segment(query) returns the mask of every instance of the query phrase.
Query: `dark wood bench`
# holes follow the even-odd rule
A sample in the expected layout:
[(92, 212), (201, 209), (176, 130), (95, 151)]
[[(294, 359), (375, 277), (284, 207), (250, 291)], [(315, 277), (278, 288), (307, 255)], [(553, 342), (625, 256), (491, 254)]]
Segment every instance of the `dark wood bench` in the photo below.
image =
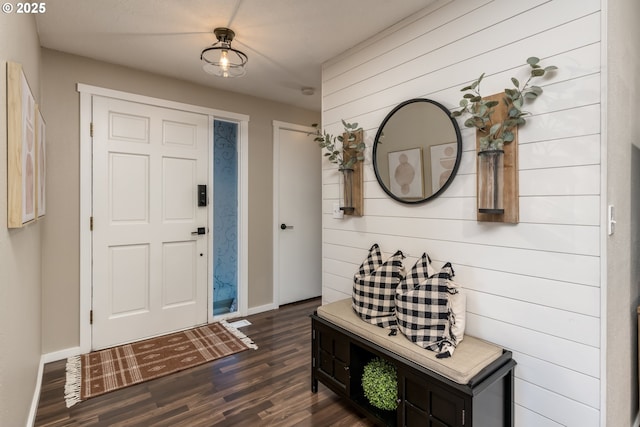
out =
[[(512, 427), (514, 422), (513, 385), (513, 371), (516, 364), (511, 353), (494, 345), (470, 336), (465, 336), (452, 357), (447, 359), (437, 359), (434, 352), (422, 349), (400, 335), (388, 336), (388, 331), (362, 321), (351, 308), (349, 299), (319, 307), (312, 317), (312, 391), (317, 392), (319, 382), (347, 400), (358, 410), (379, 425), (391, 426), (476, 427)], [(386, 411), (373, 407), (365, 397), (361, 382), (364, 366), (375, 357), (381, 357), (396, 367), (398, 384), (398, 410)]]

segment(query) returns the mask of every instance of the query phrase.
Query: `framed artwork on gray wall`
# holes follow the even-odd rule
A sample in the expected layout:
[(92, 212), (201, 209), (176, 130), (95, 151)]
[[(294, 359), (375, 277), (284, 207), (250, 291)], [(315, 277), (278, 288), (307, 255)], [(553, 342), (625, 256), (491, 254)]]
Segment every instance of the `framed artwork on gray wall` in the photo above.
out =
[[(20, 63), (7, 62), (7, 207), (8, 211), (7, 224), (8, 228), (18, 228), (35, 221), (37, 217), (38, 191), (38, 143), (37, 139), (39, 114), (33, 95)], [(43, 149), (42, 158), (42, 178), (44, 183), (44, 167), (45, 161)], [(40, 142), (44, 148), (44, 132)], [(44, 130), (44, 121), (42, 120), (42, 133)], [(44, 193), (44, 184), (42, 189)]]

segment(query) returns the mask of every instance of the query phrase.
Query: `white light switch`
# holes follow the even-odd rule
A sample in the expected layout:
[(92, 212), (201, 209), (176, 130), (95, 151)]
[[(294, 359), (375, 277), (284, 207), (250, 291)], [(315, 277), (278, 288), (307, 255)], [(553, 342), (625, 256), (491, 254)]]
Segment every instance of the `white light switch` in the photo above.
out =
[(612, 205), (608, 205), (608, 220), (607, 218), (608, 226), (608, 235), (610, 236), (614, 234), (616, 221), (615, 220), (615, 215), (614, 206)]
[(344, 213), (340, 208), (340, 207), (339, 203), (335, 203), (334, 202), (332, 211), (333, 215), (333, 218), (338, 219), (343, 219), (344, 215)]

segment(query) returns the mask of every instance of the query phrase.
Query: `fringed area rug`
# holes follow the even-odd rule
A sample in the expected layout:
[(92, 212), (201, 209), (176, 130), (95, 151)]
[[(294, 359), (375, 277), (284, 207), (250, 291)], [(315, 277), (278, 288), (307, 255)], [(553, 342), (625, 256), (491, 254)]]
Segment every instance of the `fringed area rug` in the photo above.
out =
[(68, 407), (92, 397), (173, 373), (249, 349), (258, 349), (252, 340), (223, 320), (204, 326), (155, 338), (68, 358), (66, 368), (65, 400)]

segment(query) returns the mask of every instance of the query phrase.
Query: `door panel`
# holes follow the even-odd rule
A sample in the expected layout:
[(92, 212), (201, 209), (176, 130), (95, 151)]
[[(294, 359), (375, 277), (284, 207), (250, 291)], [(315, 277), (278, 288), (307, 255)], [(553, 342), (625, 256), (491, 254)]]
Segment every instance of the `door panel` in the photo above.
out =
[(93, 97), (94, 136), (93, 141), (93, 211), (94, 220), (93, 241), (93, 350), (192, 327), (207, 321), (207, 235), (192, 235), (197, 228), (207, 226), (207, 207), (197, 207), (197, 185), (208, 183), (208, 116), (102, 97)]
[(107, 285), (110, 294), (113, 298), (111, 312), (111, 316), (120, 316), (149, 311), (149, 245), (127, 245), (125, 246), (110, 246), (109, 251), (109, 275)]
[(196, 148), (197, 146), (197, 132), (198, 130), (196, 125), (188, 123), (182, 123), (165, 120), (163, 123), (163, 143), (167, 146), (171, 145), (178, 146)]
[[(319, 147), (308, 132), (280, 128), (279, 135), (278, 204), (278, 224), (279, 252), (278, 256), (279, 304), (284, 304), (315, 297), (321, 295), (321, 209), (321, 189), (321, 160)], [(279, 228), (284, 223), (288, 228)]]
[(197, 278), (194, 273), (196, 269), (197, 259), (197, 253), (196, 242), (192, 241), (185, 241), (183, 242), (174, 242), (164, 243), (163, 248), (163, 293), (164, 297), (162, 307), (169, 308), (176, 305), (183, 304), (195, 303), (197, 296)]
[(186, 221), (193, 222), (196, 216), (197, 206), (195, 195), (192, 187), (197, 181), (196, 177), (197, 169), (196, 161), (188, 159), (163, 158), (163, 192), (162, 196), (163, 212), (163, 222), (166, 223), (177, 221)]
[(109, 115), (109, 139), (112, 141), (119, 141), (143, 143), (148, 144), (150, 134), (149, 130), (150, 124), (150, 117), (136, 116), (132, 114), (122, 114), (117, 112), (111, 111)]
[(112, 224), (118, 223), (149, 222), (149, 191), (149, 156), (118, 153), (110, 153), (109, 158), (110, 167), (109, 174), (108, 195), (111, 208), (108, 213)]

